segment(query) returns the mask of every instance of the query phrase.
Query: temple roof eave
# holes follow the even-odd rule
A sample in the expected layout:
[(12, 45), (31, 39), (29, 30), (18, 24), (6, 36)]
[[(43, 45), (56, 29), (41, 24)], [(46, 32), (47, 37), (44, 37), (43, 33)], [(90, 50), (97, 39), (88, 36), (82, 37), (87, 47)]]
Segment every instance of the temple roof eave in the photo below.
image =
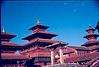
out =
[(99, 34), (89, 34), (85, 36), (82, 38), (87, 38), (93, 36), (98, 37), (99, 35)]
[(29, 30), (32, 30), (37, 28), (41, 28), (46, 29), (50, 27), (48, 26), (40, 25), (36, 25), (33, 27), (29, 28)]
[(89, 51), (91, 50), (86, 47), (82, 46), (78, 47), (79, 46), (67, 46), (67, 49), (69, 47), (70, 48), (74, 48), (72, 49), (79, 50)]
[(60, 41), (50, 39), (46, 39), (40, 38), (36, 38), (32, 40), (22, 45), (24, 45), (24, 46), (32, 44), (36, 42), (49, 43), (49, 44), (53, 43), (51, 44), (55, 43), (59, 42)]
[(93, 29), (88, 29), (85, 31), (91, 30), (95, 31), (95, 29), (91, 28)]
[(99, 40), (94, 40), (96, 41), (90, 41), (86, 42), (80, 46), (90, 46), (92, 44), (99, 44)]
[(59, 45), (59, 47), (68, 45), (68, 43), (66, 42), (59, 42), (58, 40), (58, 42), (51, 44), (53, 45), (46, 46), (46, 48), (57, 48)]
[(48, 35), (46, 36), (50, 35), (50, 37), (54, 37), (59, 35), (48, 32), (36, 32), (38, 33), (34, 33), (27, 36), (21, 39), (25, 40), (29, 40), (32, 36), (33, 39), (33, 37), (37, 37), (37, 35)]
[(6, 32), (1, 32), (1, 35), (9, 35), (16, 36), (16, 35)]
[(5, 32), (1, 32), (1, 38), (3, 38), (8, 39), (6, 38), (11, 39), (15, 37), (16, 37), (16, 35)]
[(17, 47), (21, 47), (23, 46), (12, 42), (7, 42), (3, 41), (2, 40), (1, 45), (6, 46), (10, 46)]

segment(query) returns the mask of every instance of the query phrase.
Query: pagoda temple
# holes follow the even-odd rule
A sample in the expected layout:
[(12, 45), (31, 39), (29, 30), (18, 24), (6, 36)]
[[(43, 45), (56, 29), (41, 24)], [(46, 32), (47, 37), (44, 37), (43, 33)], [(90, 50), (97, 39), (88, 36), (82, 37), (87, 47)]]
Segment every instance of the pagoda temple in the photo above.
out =
[(18, 54), (16, 54), (16, 50), (17, 51), (22, 49), (22, 46), (12, 42), (10, 40), (16, 36), (16, 35), (8, 33), (3, 30), (3, 32), (1, 32), (1, 67), (11, 67), (22, 66), (26, 59), (27, 61), (28, 57)]
[[(31, 58), (28, 62), (27, 60), (27, 64), (28, 66), (32, 64), (34, 65), (41, 66), (42, 66), (50, 64), (51, 58), (50, 50), (46, 48), (45, 47), (45, 46), (52, 45), (52, 44), (60, 42), (61, 41), (54, 40), (52, 38), (58, 35), (56, 34), (54, 34), (50, 32), (48, 32), (45, 30), (49, 28), (49, 26), (42, 25), (40, 21), (38, 20), (37, 19), (37, 24), (34, 26), (28, 29), (33, 31), (32, 32), (30, 35), (29, 35), (21, 39), (26, 40), (27, 40), (29, 41), (22, 46), (24, 46), (22, 51), (21, 52), (22, 55), (26, 55)], [(29, 62), (33, 61), (32, 62), (32, 63)]]
[[(95, 29), (91, 26), (90, 25), (86, 31), (89, 33), (85, 36), (83, 37), (89, 40), (80, 46), (81, 47), (75, 46), (66, 46), (68, 47), (63, 49), (64, 53), (64, 59), (65, 63), (78, 63), (83, 66), (84, 64), (84, 67), (87, 67), (88, 65), (94, 67), (98, 67), (94, 65), (96, 64), (97, 66), (97, 62), (99, 67), (99, 61), (96, 60), (99, 60), (99, 40), (97, 40), (97, 38), (99, 35), (99, 34), (97, 34), (95, 33)], [(91, 59), (98, 59), (93, 61), (94, 60)], [(91, 62), (90, 64), (88, 63)]]
[(97, 37), (99, 37), (99, 34), (95, 34), (94, 31), (95, 33), (95, 29), (91, 26), (90, 25), (86, 31), (89, 33), (85, 36), (83, 37), (89, 40), (85, 43), (81, 45), (84, 46), (85, 46), (91, 50), (92, 51), (90, 52), (95, 51), (99, 50), (99, 40), (97, 40)]

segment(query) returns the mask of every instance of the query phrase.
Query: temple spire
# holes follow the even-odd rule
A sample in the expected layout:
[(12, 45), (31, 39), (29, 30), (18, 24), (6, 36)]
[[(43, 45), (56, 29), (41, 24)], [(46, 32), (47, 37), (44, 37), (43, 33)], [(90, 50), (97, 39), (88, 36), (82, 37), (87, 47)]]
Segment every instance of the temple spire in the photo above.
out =
[(3, 26), (2, 32), (5, 32), (5, 30)]
[(95, 30), (90, 24), (89, 25), (86, 31), (90, 34), (93, 34)]
[(41, 25), (41, 24), (40, 20), (37, 20), (37, 25)]

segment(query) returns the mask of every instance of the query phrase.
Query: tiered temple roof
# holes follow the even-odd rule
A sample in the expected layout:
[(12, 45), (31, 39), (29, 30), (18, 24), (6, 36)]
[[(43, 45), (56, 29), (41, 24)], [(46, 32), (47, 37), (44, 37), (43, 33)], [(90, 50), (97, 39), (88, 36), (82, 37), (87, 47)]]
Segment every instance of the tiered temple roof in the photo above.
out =
[(49, 27), (41, 24), (40, 21), (37, 21), (37, 25), (36, 25), (28, 30), (32, 30), (33, 33), (21, 39), (28, 40), (29, 40), (29, 41), (35, 38), (39, 38), (50, 39), (53, 37), (57, 36), (57, 34), (54, 34), (50, 32), (46, 32), (46, 29), (49, 28)]
[(99, 35), (99, 34), (96, 34), (94, 33), (95, 29), (91, 26), (90, 25), (86, 31), (89, 33), (85, 36), (83, 37), (88, 39), (89, 37), (93, 37), (93, 35), (96, 39)]
[(10, 40), (16, 36), (16, 35), (8, 33), (8, 32), (3, 31), (2, 33), (1, 31), (1, 49), (2, 47), (1, 51), (4, 52), (9, 52), (7, 53), (11, 52), (15, 52), (17, 50), (21, 50), (22, 46), (23, 45), (20, 45), (10, 41)]
[(90, 25), (86, 31), (89, 33), (85, 36), (83, 37), (89, 40), (85, 43), (81, 45), (84, 46), (89, 46), (97, 44), (98, 45), (99, 44), (99, 40), (95, 40), (97, 39), (98, 36), (99, 38), (99, 34), (96, 34), (94, 33), (95, 29), (91, 26)]
[(1, 60), (2, 65), (6, 65), (4, 64), (8, 65), (12, 65), (12, 64), (16, 65), (17, 63), (17, 61), (19, 61), (23, 63), (22, 61), (27, 60), (25, 59), (29, 59), (29, 57), (19, 54), (15, 54), (17, 50), (20, 50), (24, 47), (20, 45), (10, 41), (10, 40), (16, 36), (16, 35), (8, 33), (4, 31), (2, 32), (1, 33), (1, 58), (2, 62)]
[(46, 39), (40, 38), (36, 38), (30, 41), (25, 44), (24, 43), (24, 47), (26, 45), (38, 45), (35, 43), (42, 43), (40, 42), (45, 43), (45, 45), (43, 43), (43, 46), (47, 46), (46, 44), (50, 44), (55, 43), (60, 41), (50, 39)]
[(99, 40), (94, 40), (96, 41), (90, 41), (86, 42), (83, 44), (81, 45), (84, 46), (89, 46), (89, 44), (92, 45), (97, 44), (98, 45), (99, 44)]
[(21, 39), (25, 40), (29, 40), (33, 39), (37, 37), (41, 38), (50, 39), (53, 37), (57, 36), (57, 34), (54, 34), (50, 32), (45, 32), (39, 31), (35, 33), (33, 33)]
[(47, 46), (54, 43), (59, 42), (59, 41), (51, 39), (53, 37), (57, 36), (57, 34), (54, 34), (50, 32), (47, 32), (46, 29), (50, 27), (48, 26), (42, 25), (40, 21), (38, 20), (36, 25), (28, 30), (32, 30), (32, 34), (29, 35), (21, 39), (28, 40), (30, 41), (23, 45), (26, 46), (30, 45), (33, 46), (37, 46), (35, 45), (43, 46)]
[(38, 20), (37, 19), (37, 24), (34, 26), (30, 28), (29, 29), (29, 30), (33, 30), (38, 28), (41, 29), (46, 29), (50, 27), (48, 26), (42, 25), (40, 21)]
[[(18, 47), (19, 47), (20, 49), (21, 45), (11, 42), (10, 40), (16, 36), (16, 35), (5, 32), (1, 32), (1, 44), (2, 48), (9, 47), (16, 47), (14, 48)], [(12, 49), (13, 49), (13, 48), (9, 48)], [(16, 49), (15, 48), (15, 50), (16, 50)]]
[(5, 32), (1, 32), (1, 41), (8, 41), (16, 36), (16, 35)]

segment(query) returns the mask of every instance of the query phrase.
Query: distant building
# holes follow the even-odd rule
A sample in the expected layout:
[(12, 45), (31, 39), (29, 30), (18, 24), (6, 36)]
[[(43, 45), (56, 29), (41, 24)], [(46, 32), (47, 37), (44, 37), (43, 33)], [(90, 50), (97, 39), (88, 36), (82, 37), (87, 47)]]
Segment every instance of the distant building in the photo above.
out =
[[(89, 40), (88, 41), (80, 46), (81, 47), (75, 46), (71, 46), (63, 47), (69, 44), (67, 42), (63, 42), (51, 39), (56, 36), (58, 35), (50, 32), (47, 32), (46, 29), (50, 27), (48, 26), (42, 25), (40, 21), (38, 20), (36, 25), (29, 29), (30, 30), (32, 30), (32, 33), (29, 35), (21, 39), (26, 40), (28, 40), (28, 42), (22, 45), (17, 44), (12, 42), (10, 42), (10, 38), (11, 39), (17, 35), (10, 34), (6, 32), (3, 29), (3, 32), (1, 32), (1, 57), (2, 67), (9, 67), (7, 66), (14, 67), (43, 67), (41, 66), (48, 67), (62, 67), (73, 67), (71, 66), (78, 67), (76, 66), (86, 67), (90, 66), (94, 67), (98, 67), (99, 65), (99, 40), (97, 40), (97, 38), (99, 35), (99, 34), (95, 34), (95, 29), (91, 27), (90, 25), (86, 31), (89, 33), (83, 37)], [(18, 52), (19, 51), (21, 52)]]

